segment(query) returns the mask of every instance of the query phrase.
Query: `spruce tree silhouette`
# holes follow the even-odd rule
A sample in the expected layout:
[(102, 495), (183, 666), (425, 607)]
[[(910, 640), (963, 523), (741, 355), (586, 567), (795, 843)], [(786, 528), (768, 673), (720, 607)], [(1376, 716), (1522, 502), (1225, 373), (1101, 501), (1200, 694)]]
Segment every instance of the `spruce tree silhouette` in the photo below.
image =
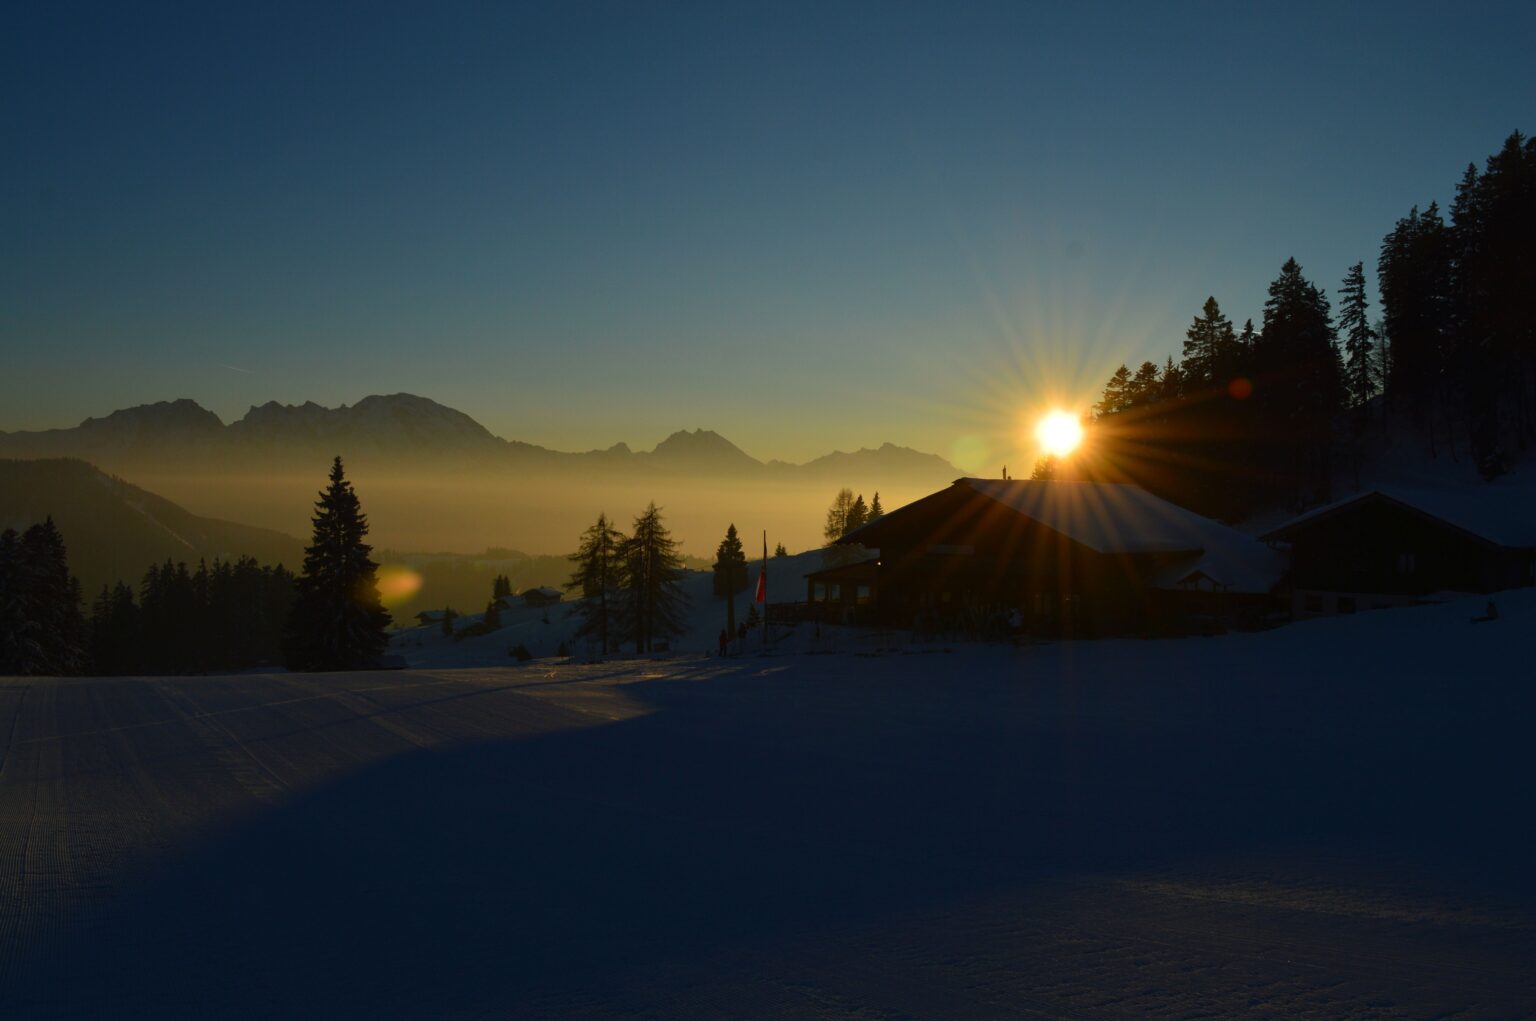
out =
[(653, 652), (657, 642), (682, 634), (688, 598), (681, 586), (683, 562), (677, 551), (677, 544), (663, 524), (660, 512), (653, 501), (634, 522), (632, 535), (622, 545), (618, 555), (623, 569), (622, 579), (623, 597), (622, 616), (625, 627), (631, 632), (638, 652)]
[(44, 522), (31, 525), (19, 537), (12, 528), (0, 533), (0, 674), (31, 675), (66, 675), (78, 673), (84, 664), (84, 630), (78, 581), (69, 575), (66, 546), (50, 515)]
[(717, 556), (713, 568), (713, 591), (715, 595), (727, 597), (727, 612), (726, 631), (734, 633), (736, 623), (733, 596), (747, 585), (746, 556), (736, 526), (731, 522), (724, 538), (717, 548)]
[(370, 557), (372, 547), (363, 541), (369, 528), (352, 485), (346, 481), (340, 456), (333, 461), (329, 486), (320, 495), (313, 520), (314, 542), (307, 547), (301, 576), (297, 580), (298, 595), (290, 617), (287, 656), (290, 669), (310, 671), (364, 669), (377, 666), (387, 642), (385, 631), (391, 617), (382, 607), (376, 581), (376, 564)]
[(621, 548), (627, 540), (623, 534), (613, 527), (605, 514), (600, 513), (596, 523), (584, 532), (579, 550), (567, 558), (577, 565), (565, 589), (580, 593), (581, 599), (574, 611), (580, 621), (574, 636), (597, 640), (604, 655), (617, 647), (619, 631), (620, 593), (623, 579)]

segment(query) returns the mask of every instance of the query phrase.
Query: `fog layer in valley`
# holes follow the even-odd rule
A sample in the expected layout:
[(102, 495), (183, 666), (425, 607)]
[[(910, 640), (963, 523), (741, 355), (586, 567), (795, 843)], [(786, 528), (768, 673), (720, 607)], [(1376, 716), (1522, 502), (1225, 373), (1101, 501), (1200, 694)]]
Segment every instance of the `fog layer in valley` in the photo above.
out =
[[(735, 522), (750, 550), (760, 551), (762, 530), (767, 529), (770, 547), (780, 542), (793, 551), (821, 545), (826, 512), (839, 484), (740, 477), (619, 479), (570, 475), (513, 477), (482, 470), (398, 473), (364, 464), (347, 468), (370, 521), (373, 544), (397, 550), (477, 552), (496, 546), (536, 553), (563, 553), (575, 549), (580, 533), (603, 511), (623, 529), (652, 500), (658, 505), (685, 553), (710, 558), (728, 525)], [(302, 537), (308, 534), (314, 499), (325, 482), (324, 464), (311, 473), (231, 474), (141, 471), (135, 482), (201, 515), (266, 527)], [(924, 494), (945, 483), (939, 478), (931, 488), (900, 482), (886, 489), (878, 479), (850, 479), (844, 483), (870, 500), (877, 489), (887, 510)]]

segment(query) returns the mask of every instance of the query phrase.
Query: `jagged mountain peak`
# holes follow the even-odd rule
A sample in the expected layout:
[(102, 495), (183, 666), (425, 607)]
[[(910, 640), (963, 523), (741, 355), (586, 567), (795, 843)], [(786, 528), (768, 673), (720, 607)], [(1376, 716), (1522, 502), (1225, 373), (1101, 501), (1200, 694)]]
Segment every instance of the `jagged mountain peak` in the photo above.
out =
[(660, 461), (725, 462), (756, 465), (760, 463), (718, 433), (700, 428), (693, 431), (681, 430), (673, 433), (660, 443), (650, 452), (650, 456)]
[(220, 430), (225, 426), (218, 416), (187, 397), (119, 409), (102, 418), (88, 417), (81, 423), (80, 428), (87, 431), (124, 431), (170, 433), (174, 432), (203, 433)]
[(757, 460), (716, 431), (703, 428), (675, 431), (649, 451), (634, 451), (626, 442), (582, 453), (570, 453), (497, 437), (469, 415), (426, 397), (402, 392), (369, 395), (349, 406), (327, 407), (310, 399), (295, 405), (272, 400), (250, 407), (244, 416), (225, 427), (217, 416), (188, 398), (145, 405), (86, 420), (79, 428), (30, 433), (0, 433), (0, 456), (87, 456), (114, 470), (154, 463), (163, 453), (195, 454), (205, 458), (253, 458), (259, 464), (306, 461), (338, 452), (380, 463), (446, 462), (580, 470), (585, 462), (633, 472), (656, 468), (671, 474), (798, 473), (821, 477), (953, 479), (957, 472), (943, 458), (886, 442), (876, 449), (832, 453), (802, 465)]
[(405, 392), (387, 395), (370, 395), (354, 404), (328, 408), (309, 400), (301, 405), (284, 405), (273, 400), (252, 409), (230, 428), (239, 436), (268, 441), (295, 439), (318, 441), (335, 437), (364, 438), (376, 444), (442, 447), (465, 443), (484, 446), (501, 442), (470, 416), (432, 400)]

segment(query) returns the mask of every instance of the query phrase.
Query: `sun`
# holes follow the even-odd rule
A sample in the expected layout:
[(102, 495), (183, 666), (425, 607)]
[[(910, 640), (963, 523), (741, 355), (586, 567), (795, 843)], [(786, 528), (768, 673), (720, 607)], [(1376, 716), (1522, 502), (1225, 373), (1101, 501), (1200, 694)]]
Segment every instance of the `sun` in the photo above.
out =
[(1045, 453), (1057, 457), (1065, 457), (1073, 452), (1079, 445), (1083, 437), (1083, 429), (1077, 416), (1061, 410), (1055, 410), (1044, 416), (1036, 426), (1036, 437)]

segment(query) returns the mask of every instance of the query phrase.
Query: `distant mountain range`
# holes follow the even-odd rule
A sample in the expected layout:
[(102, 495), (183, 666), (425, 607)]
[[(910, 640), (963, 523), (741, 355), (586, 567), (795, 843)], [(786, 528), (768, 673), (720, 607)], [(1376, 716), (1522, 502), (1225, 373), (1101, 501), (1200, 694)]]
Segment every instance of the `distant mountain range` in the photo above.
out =
[(901, 482), (944, 483), (960, 473), (942, 457), (890, 444), (851, 452), (836, 451), (802, 464), (757, 460), (717, 433), (704, 429), (676, 432), (649, 451), (635, 451), (622, 442), (603, 450), (565, 452), (498, 437), (467, 415), (426, 398), (403, 394), (367, 397), (350, 406), (327, 408), (314, 403), (287, 406), (274, 401), (252, 408), (239, 420), (228, 424), (190, 399), (143, 405), (84, 420), (77, 428), (0, 433), (0, 458), (77, 457), (119, 471), (150, 463), (163, 468), (168, 457), (183, 465), (313, 467), (336, 453), (351, 461), (445, 467), (488, 466), (634, 474), (729, 475), (837, 480), (854, 476)]
[(281, 563), (297, 571), (302, 559), (303, 545), (297, 538), (275, 531), (197, 516), (170, 501), (114, 477), (82, 461), (70, 459), (39, 460), (0, 460), (0, 528), (22, 529), (50, 515), (65, 539), (72, 573), (80, 578), (89, 599), (105, 584), (123, 580), (135, 586), (149, 566), (168, 560), (196, 564), (199, 559), (232, 559), (245, 554), (267, 564)]

